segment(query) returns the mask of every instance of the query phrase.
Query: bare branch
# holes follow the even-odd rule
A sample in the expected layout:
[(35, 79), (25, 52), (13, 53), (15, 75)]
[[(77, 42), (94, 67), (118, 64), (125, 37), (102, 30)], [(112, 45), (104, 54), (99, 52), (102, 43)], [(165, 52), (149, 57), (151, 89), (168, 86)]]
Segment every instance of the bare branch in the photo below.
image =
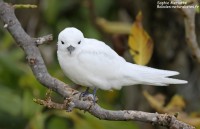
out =
[[(189, 129), (194, 127), (191, 127), (191, 126), (177, 120), (175, 116), (168, 115), (166, 114), (150, 113), (138, 111), (125, 110), (121, 111), (112, 111), (104, 109), (103, 109), (97, 105), (98, 106), (93, 106), (93, 103), (90, 103), (90, 106), (86, 108), (88, 108), (88, 112), (89, 112), (95, 116), (100, 119), (108, 120), (121, 121), (133, 120), (145, 122), (149, 122), (153, 124), (157, 125), (157, 124), (175, 129), (181, 129), (179, 128)], [(75, 104), (69, 99), (67, 99), (63, 104), (59, 104), (55, 102), (51, 101), (47, 101), (39, 99), (35, 99), (35, 102), (41, 105), (43, 105), (50, 108), (61, 109), (65, 110), (71, 108), (71, 107), (70, 103)], [(111, 119), (108, 117), (112, 116), (113, 118)], [(82, 109), (82, 108), (77, 107), (77, 108)], [(93, 109), (96, 108), (96, 110)], [(85, 110), (84, 108), (83, 110)], [(83, 102), (84, 104), (84, 101)]]
[[(199, 63), (200, 63), (200, 49), (198, 45), (197, 39), (195, 31), (195, 15), (196, 13), (195, 8), (179, 8), (184, 17), (185, 29), (186, 41), (190, 49), (195, 60)], [(198, 6), (198, 2), (195, 0), (191, 0), (191, 2), (188, 2), (190, 5), (196, 7), (197, 4)], [(174, 1), (178, 2), (180, 0), (172, 0), (170, 1)]]
[[(37, 46), (36, 42), (37, 42), (35, 38), (31, 38), (23, 29), (21, 25), (17, 19), (14, 13), (14, 8), (10, 5), (6, 3), (3, 2), (3, 0), (0, 0), (0, 20), (8, 27), (6, 27), (17, 43), (24, 51), (29, 65), (38, 81), (44, 86), (56, 92), (62, 96), (67, 100), (66, 104), (62, 105), (59, 105), (55, 106), (50, 99), (46, 99), (47, 103), (44, 101), (34, 100), (44, 105), (45, 102), (47, 106), (60, 109), (64, 109), (67, 108), (70, 112), (73, 108), (77, 108), (88, 112), (100, 119), (109, 120), (121, 121), (124, 120), (132, 120), (152, 123), (154, 124), (172, 128), (177, 129), (181, 128), (188, 129), (194, 129), (194, 127), (177, 120), (174, 116), (163, 114), (154, 113), (150, 113), (138, 111), (130, 111), (126, 110), (120, 111), (115, 111), (107, 110), (102, 108), (97, 104), (94, 105), (92, 101), (87, 101), (79, 100), (79, 98), (80, 92), (77, 91), (71, 88), (66, 84), (55, 78), (50, 75), (47, 70), (40, 52)], [(43, 43), (43, 41), (40, 42)]]

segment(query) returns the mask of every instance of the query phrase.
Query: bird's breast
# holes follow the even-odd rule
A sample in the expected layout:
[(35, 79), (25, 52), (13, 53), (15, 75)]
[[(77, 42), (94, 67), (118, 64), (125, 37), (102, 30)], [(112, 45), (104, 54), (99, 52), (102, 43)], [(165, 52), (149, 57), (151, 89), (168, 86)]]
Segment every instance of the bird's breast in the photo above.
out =
[(81, 85), (87, 86), (91, 86), (91, 85), (88, 78), (89, 78), (89, 74), (88, 76), (85, 70), (82, 66), (78, 59), (76, 57), (68, 55), (63, 56), (59, 54), (58, 53), (58, 57), (59, 63), (65, 75), (75, 83)]

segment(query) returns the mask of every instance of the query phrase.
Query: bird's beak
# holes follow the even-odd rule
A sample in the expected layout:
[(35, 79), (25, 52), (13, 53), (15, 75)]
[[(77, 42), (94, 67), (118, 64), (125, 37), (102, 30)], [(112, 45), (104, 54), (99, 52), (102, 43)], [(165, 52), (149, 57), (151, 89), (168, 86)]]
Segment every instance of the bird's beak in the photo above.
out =
[(71, 55), (72, 51), (76, 50), (74, 49), (76, 48), (70, 45), (71, 46), (67, 47), (67, 49)]

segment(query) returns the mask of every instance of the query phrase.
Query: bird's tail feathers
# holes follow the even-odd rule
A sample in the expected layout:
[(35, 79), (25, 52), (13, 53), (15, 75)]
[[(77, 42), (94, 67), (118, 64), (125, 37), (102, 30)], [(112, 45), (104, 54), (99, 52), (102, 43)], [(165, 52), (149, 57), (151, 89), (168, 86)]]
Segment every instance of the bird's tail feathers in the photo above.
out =
[[(129, 70), (133, 70), (132, 77), (137, 80), (135, 80), (133, 81), (138, 81), (139, 85), (140, 83), (148, 85), (162, 86), (166, 86), (170, 84), (186, 84), (187, 82), (188, 81), (178, 79), (170, 78), (168, 77), (172, 76), (180, 74), (178, 73), (180, 72), (165, 70), (161, 70), (144, 66), (134, 65), (132, 64), (128, 64)], [(140, 75), (140, 77), (137, 76)]]
[(168, 86), (170, 84), (186, 84), (187, 82), (188, 81), (178, 79), (170, 78), (167, 76), (164, 77), (160, 76), (161, 77), (147, 78), (146, 77), (145, 81), (143, 81), (144, 84), (158, 86)]

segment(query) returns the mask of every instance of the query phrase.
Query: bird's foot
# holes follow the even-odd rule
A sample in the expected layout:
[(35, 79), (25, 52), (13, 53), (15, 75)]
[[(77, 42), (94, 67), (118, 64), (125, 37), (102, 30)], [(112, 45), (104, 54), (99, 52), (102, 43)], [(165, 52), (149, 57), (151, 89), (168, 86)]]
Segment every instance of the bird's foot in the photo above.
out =
[(96, 103), (98, 99), (96, 98), (96, 94), (97, 88), (94, 88), (93, 92), (91, 95), (89, 92), (89, 87), (85, 90), (87, 91), (82, 92), (79, 97), (80, 101), (81, 99), (81, 98), (85, 101), (86, 100), (93, 101), (93, 105), (94, 104)]
[(97, 90), (96, 86), (93, 91), (93, 103), (94, 105), (97, 101), (96, 94)]
[(89, 87), (87, 87), (87, 88), (83, 93), (82, 91), (79, 97), (79, 100), (81, 100), (81, 98), (82, 98), (89, 95), (90, 94), (89, 91)]

